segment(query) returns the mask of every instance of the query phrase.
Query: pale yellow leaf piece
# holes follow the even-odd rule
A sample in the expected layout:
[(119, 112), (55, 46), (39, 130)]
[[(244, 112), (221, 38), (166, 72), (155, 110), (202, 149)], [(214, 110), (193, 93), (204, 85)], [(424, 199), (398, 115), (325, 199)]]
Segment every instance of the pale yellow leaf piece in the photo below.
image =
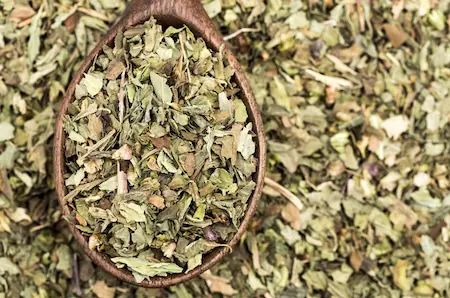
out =
[(10, 219), (7, 217), (3, 211), (0, 211), (0, 232), (4, 232), (5, 231), (11, 233), (10, 223)]
[(396, 20), (397, 20), (400, 14), (404, 8), (405, 4), (405, 0), (401, 0), (394, 2), (392, 5), (392, 9), (393, 19)]
[(1, 122), (0, 125), (0, 142), (14, 138), (14, 133), (15, 127), (11, 124), (7, 122)]
[(17, 223), (23, 221), (29, 224), (30, 222), (31, 224), (32, 220), (28, 214), (26, 213), (26, 209), (24, 208), (17, 208), (13, 211), (15, 212), (8, 213), (9, 218), (15, 222)]
[(419, 172), (414, 176), (413, 181), (414, 185), (418, 187), (427, 186), (430, 182), (430, 178), (429, 174), (423, 172)]
[(389, 138), (396, 140), (400, 137), (400, 135), (408, 130), (409, 126), (409, 121), (407, 117), (403, 115), (397, 115), (383, 121), (381, 126), (386, 132)]
[(176, 243), (172, 242), (170, 243), (165, 246), (164, 255), (165, 256), (168, 258), (171, 258), (176, 248)]
[(90, 250), (94, 250), (101, 246), (102, 244), (100, 237), (98, 234), (94, 234), (90, 236), (88, 242), (88, 246)]
[(391, 191), (394, 190), (397, 184), (397, 181), (401, 179), (402, 177), (399, 172), (394, 171), (392, 171), (390, 172), (380, 180), (379, 186), (384, 189)]
[(407, 273), (408, 261), (399, 259), (396, 263), (395, 267), (393, 271), (393, 277), (395, 285), (403, 291), (409, 291), (411, 287), (411, 280), (407, 277)]
[(83, 79), (81, 80), (80, 84), (84, 83), (90, 96), (94, 97), (96, 95), (101, 91), (103, 84), (103, 77), (99, 74), (95, 74), (87, 73)]
[(104, 281), (102, 279), (101, 281), (97, 281), (91, 288), (94, 293), (100, 298), (114, 298), (116, 289), (112, 287), (108, 287)]
[(226, 296), (231, 296), (233, 295), (238, 292), (229, 284), (230, 282), (229, 280), (219, 276), (212, 275), (210, 271), (209, 270), (204, 273), (200, 275), (206, 282), (211, 292), (220, 293)]
[[(398, 215), (400, 214), (404, 216), (397, 216), (399, 217), (403, 217), (402, 222), (410, 231), (417, 222), (418, 220), (418, 216), (411, 207), (406, 204), (400, 200), (396, 199), (394, 204), (391, 207), (392, 212), (391, 214), (392, 216), (397, 214)], [(394, 225), (399, 224), (399, 220), (395, 220), (397, 221), (393, 221)]]
[[(422, 17), (428, 14), (430, 10), (431, 6), (431, 0), (423, 0), (419, 1), (419, 6), (418, 13), (420, 17)], [(405, 1), (407, 0), (403, 0)]]
[(426, 284), (421, 284), (419, 285), (413, 289), (413, 293), (422, 297), (432, 297), (434, 291), (432, 287)]

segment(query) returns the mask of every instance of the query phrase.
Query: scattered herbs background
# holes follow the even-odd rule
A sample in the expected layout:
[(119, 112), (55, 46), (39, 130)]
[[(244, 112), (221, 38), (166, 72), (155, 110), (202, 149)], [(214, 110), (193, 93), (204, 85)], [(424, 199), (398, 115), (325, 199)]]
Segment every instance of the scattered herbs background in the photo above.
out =
[(239, 97), (239, 90), (231, 80), (234, 72), (231, 66), (226, 64), (220, 51), (216, 53), (210, 50), (203, 39), (197, 37), (186, 27), (164, 29), (152, 18), (143, 24), (131, 27), (117, 35), (112, 47), (105, 46), (76, 87), (74, 97), (63, 120), (65, 135), (66, 194), (64, 200), (71, 209), (70, 218), (78, 230), (89, 238), (88, 243), (89, 249), (103, 252), (120, 268), (125, 267), (131, 271), (137, 282), (156, 276), (166, 276), (172, 273), (189, 272), (203, 263), (202, 256), (217, 247), (223, 247), (236, 233), (247, 208), (247, 203), (256, 185), (252, 178), (256, 165), (254, 136), (245, 105)]
[(247, 297), (444, 297), (450, 296), (449, 209), (450, 93), (449, 0), (419, 0), (376, 1), (222, 0), (204, 1), (205, 7), (229, 39), (252, 84), (263, 114), (269, 150), (268, 177), (293, 193), (305, 205), (301, 210), (281, 195), (285, 191), (273, 183), (266, 187), (256, 216), (240, 244), (226, 260), (199, 278), (169, 289), (139, 289), (119, 282), (93, 266), (83, 255), (68, 233), (52, 191), (51, 148), (53, 130), (58, 103), (73, 72), (96, 42), (125, 7), (126, 3), (119, 0), (93, 0), (89, 1), (1, 0), (0, 24), (0, 297), (217, 297), (224, 295)]

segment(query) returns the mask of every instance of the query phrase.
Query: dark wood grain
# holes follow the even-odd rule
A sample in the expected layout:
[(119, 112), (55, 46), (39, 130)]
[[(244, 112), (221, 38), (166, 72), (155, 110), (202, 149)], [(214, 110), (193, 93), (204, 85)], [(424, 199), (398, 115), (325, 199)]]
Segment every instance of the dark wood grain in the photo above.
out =
[[(102, 47), (107, 44), (111, 45), (116, 34), (127, 27), (145, 22), (153, 15), (162, 25), (167, 26), (171, 25), (177, 27), (187, 25), (196, 36), (202, 37), (213, 50), (218, 51), (224, 42), (222, 37), (198, 0), (134, 0), (127, 9), (121, 18), (95, 47), (74, 75), (61, 104), (56, 124), (54, 150), (54, 171), (57, 196), (64, 215), (70, 216), (70, 207), (62, 200), (66, 194), (63, 176), (65, 172), (64, 151), (64, 137), (62, 116), (67, 113), (68, 106), (74, 96), (75, 87), (92, 64), (94, 58), (102, 51)], [(231, 247), (237, 244), (244, 232), (256, 209), (262, 190), (265, 172), (266, 156), (266, 146), (263, 125), (260, 113), (249, 83), (241, 69), (239, 64), (229, 49), (228, 45), (224, 44), (224, 55), (235, 70), (234, 80), (240, 88), (242, 93), (242, 98), (248, 109), (250, 119), (253, 123), (253, 128), (257, 138), (257, 146), (256, 155), (258, 159), (257, 170), (254, 177), (256, 183), (256, 187), (249, 201), (247, 211), (237, 232), (228, 243)], [(131, 273), (127, 270), (117, 268), (104, 253), (89, 250), (87, 240), (73, 224), (69, 222), (69, 228), (86, 253), (97, 265), (117, 278), (132, 284), (145, 287), (165, 287), (177, 284), (192, 278), (207, 270), (222, 259), (228, 252), (228, 248), (217, 248), (203, 258), (203, 264), (188, 273), (174, 274), (164, 277), (155, 277), (137, 284)]]

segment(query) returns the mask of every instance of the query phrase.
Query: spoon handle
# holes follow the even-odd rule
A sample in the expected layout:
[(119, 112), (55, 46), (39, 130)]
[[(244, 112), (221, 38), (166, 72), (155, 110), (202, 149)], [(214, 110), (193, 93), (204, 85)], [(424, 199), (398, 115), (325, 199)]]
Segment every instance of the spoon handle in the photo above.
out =
[(203, 6), (199, 0), (134, 0), (130, 5), (128, 10), (125, 14), (123, 19), (125, 27), (135, 24), (144, 22), (153, 16), (162, 24), (168, 26), (179, 26), (186, 25), (195, 34), (203, 38), (216, 52), (224, 41), (216, 26), (209, 17)]

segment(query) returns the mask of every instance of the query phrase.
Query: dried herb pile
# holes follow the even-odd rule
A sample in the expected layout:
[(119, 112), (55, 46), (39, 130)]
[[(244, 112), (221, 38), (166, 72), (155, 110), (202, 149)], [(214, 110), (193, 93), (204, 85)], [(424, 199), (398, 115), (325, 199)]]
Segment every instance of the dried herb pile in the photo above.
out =
[[(449, 256), (449, 178), (450, 49), (449, 42), (449, 1), (414, 0), (385, 1), (215, 0), (202, 2), (227, 37), (251, 81), (263, 115), (269, 150), (268, 181), (257, 214), (242, 241), (224, 261), (197, 279), (169, 289), (157, 290), (138, 289), (118, 282), (93, 266), (68, 235), (55, 200), (51, 195), (51, 138), (57, 104), (72, 72), (125, 5), (123, 1), (55, 2), (2, 0), (0, 6), (0, 62), (1, 68), (0, 99), (0, 230), (0, 291), (7, 297), (77, 297), (220, 297), (224, 295), (239, 297), (445, 297), (450, 295)], [(288, 201), (286, 189), (303, 203), (303, 208)]]
[(212, 53), (202, 39), (196, 39), (188, 28), (168, 28), (164, 31), (153, 18), (144, 24), (132, 27), (116, 37), (114, 48), (105, 47), (75, 89), (75, 97), (64, 119), (64, 129), (66, 133), (65, 155), (68, 172), (65, 182), (69, 192), (64, 199), (70, 202), (77, 228), (89, 237), (89, 249), (106, 252), (119, 267), (128, 266), (138, 282), (156, 275), (165, 276), (169, 273), (180, 273), (187, 263), (187, 272), (202, 264), (202, 255), (228, 241), (238, 229), (255, 185), (251, 175), (256, 171), (255, 144), (245, 105), (238, 97), (238, 90), (231, 81), (234, 70), (225, 64), (221, 53)]

